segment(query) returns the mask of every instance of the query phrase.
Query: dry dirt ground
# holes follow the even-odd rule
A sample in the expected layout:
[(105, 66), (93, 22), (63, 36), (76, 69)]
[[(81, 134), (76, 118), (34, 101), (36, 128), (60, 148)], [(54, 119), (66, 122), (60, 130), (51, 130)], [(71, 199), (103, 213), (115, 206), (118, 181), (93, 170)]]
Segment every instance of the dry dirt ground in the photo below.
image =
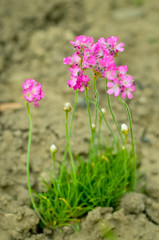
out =
[[(40, 0), (36, 1), (28, 0), (0, 0), (0, 109), (0, 240), (47, 240), (51, 239), (58, 240), (97, 240), (112, 239), (108, 233), (111, 228), (118, 240), (159, 240), (159, 161), (158, 157), (159, 139), (159, 96), (158, 92), (159, 86), (159, 33), (158, 29), (159, 23), (159, 0), (153, 0), (117, 0), (79, 0)], [(69, 101), (73, 104), (74, 92), (66, 86), (69, 75), (66, 67), (63, 63), (63, 58), (72, 54), (73, 50), (69, 42), (76, 36), (82, 34), (93, 36), (96, 40), (100, 37), (118, 36), (120, 40), (125, 43), (125, 52), (118, 57), (118, 64), (127, 64), (129, 68), (129, 73), (134, 76), (137, 88), (134, 99), (129, 104), (133, 117), (133, 126), (137, 151), (140, 156), (140, 166), (139, 173), (141, 179), (137, 186), (136, 193), (127, 194), (121, 201), (121, 208), (116, 213), (110, 208), (97, 208), (86, 216), (81, 222), (80, 231), (76, 233), (65, 227), (62, 233), (46, 229), (42, 230), (37, 227), (39, 221), (34, 212), (30, 207), (30, 199), (28, 193), (26, 177), (26, 154), (29, 124), (25, 104), (23, 99), (21, 86), (26, 78), (33, 78), (42, 83), (45, 94), (45, 100), (41, 101), (39, 109), (31, 108), (34, 123), (31, 154), (31, 183), (33, 188), (38, 190), (42, 189), (41, 178), (47, 179), (47, 172), (51, 167), (51, 160), (49, 150), (51, 144), (56, 144), (58, 148), (57, 161), (60, 161), (64, 148), (65, 140), (63, 103)], [(89, 131), (83, 93), (81, 93), (71, 142), (72, 150), (77, 154), (86, 154), (88, 150)], [(121, 109), (118, 102), (114, 101), (114, 110), (120, 122), (127, 122), (126, 115)], [(105, 98), (104, 84), (100, 78), (97, 84), (101, 96), (100, 101), (104, 108)]]

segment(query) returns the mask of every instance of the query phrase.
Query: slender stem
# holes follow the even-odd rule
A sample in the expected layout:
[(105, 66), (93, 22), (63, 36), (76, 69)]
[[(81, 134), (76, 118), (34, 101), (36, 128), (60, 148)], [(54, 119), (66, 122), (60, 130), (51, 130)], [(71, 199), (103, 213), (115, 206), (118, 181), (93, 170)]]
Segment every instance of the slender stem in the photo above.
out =
[(128, 134), (125, 134), (125, 147), (127, 143), (127, 138)]
[(69, 139), (68, 126), (68, 111), (66, 111), (65, 117), (65, 121), (66, 135), (67, 142), (68, 146), (68, 150), (71, 162), (73, 174), (74, 182), (76, 180), (75, 167), (74, 161), (70, 147), (69, 143)]
[[(117, 147), (118, 145), (118, 141), (116, 136), (111, 128), (108, 123), (105, 117), (103, 112), (102, 111), (101, 107), (98, 105), (97, 106), (102, 116), (102, 118), (103, 118), (106, 125), (108, 129), (113, 137), (116, 144)], [(96, 105), (96, 101), (95, 103), (92, 99), (90, 99), (88, 95), (88, 99), (92, 104)]]
[(80, 64), (81, 71), (83, 71), (83, 66), (82, 65), (83, 59), (81, 57)]
[[(100, 114), (99, 120), (98, 133), (98, 137), (97, 150), (99, 150), (100, 146), (100, 140), (101, 136), (100, 138), (101, 134), (101, 127), (102, 119), (102, 115)], [(98, 106), (97, 105), (97, 107), (98, 107)]]
[(131, 138), (132, 152), (132, 156), (134, 161), (133, 168), (134, 166), (133, 173), (133, 177), (132, 190), (134, 190), (136, 185), (136, 165), (135, 150), (134, 137), (133, 137), (132, 122), (131, 115), (128, 105), (125, 103), (126, 102), (119, 97), (118, 98), (121, 103), (122, 103), (126, 110), (128, 115), (130, 130)]
[(95, 95), (96, 100), (95, 111), (95, 125), (97, 125), (97, 113), (98, 107), (97, 107), (99, 103), (99, 95), (96, 88), (96, 82), (97, 76), (95, 73), (93, 80), (93, 88)]
[[(96, 83), (97, 75), (95, 74), (93, 78), (93, 88), (95, 95), (96, 100), (95, 103), (96, 101), (95, 110), (95, 126), (97, 126), (97, 113), (98, 107), (97, 107), (99, 103), (99, 96), (98, 92), (96, 88)], [(95, 151), (96, 153), (95, 144), (96, 130), (95, 128), (93, 131), (93, 140), (92, 147), (93, 145), (94, 156), (96, 154)]]
[(47, 225), (47, 224), (44, 219), (43, 219), (39, 213), (38, 209), (35, 203), (32, 192), (30, 181), (30, 171), (29, 167), (30, 153), (31, 145), (32, 129), (32, 120), (29, 107), (29, 103), (27, 101), (26, 103), (27, 109), (30, 123), (29, 136), (28, 143), (27, 158), (27, 180), (29, 192), (31, 200), (31, 202), (35, 211), (36, 212), (38, 216), (45, 225)]
[[(124, 145), (124, 140), (119, 127), (115, 117), (113, 113), (110, 101), (110, 97), (108, 93), (106, 93), (107, 95), (108, 106), (113, 119), (114, 123), (115, 124), (120, 137), (123, 145)], [(107, 85), (107, 78), (106, 80), (106, 87)], [(107, 87), (106, 88), (107, 90)]]
[[(92, 123), (90, 111), (89, 103), (88, 99), (89, 100), (87, 88), (85, 88), (85, 94), (87, 109), (89, 119), (89, 123), (91, 132), (91, 149), (94, 149), (94, 132), (92, 128)], [(96, 106), (96, 103), (95, 104)]]
[(131, 138), (132, 150), (133, 155), (135, 155), (135, 149), (134, 140), (132, 126), (131, 114), (128, 106), (125, 101), (124, 101), (119, 97), (118, 96), (119, 101), (123, 104), (127, 112), (129, 121), (130, 129)]
[(70, 137), (72, 129), (74, 118), (77, 105), (78, 97), (78, 92), (79, 91), (75, 90), (75, 98), (73, 110), (71, 121), (69, 131), (69, 140), (70, 138)]
[(55, 162), (55, 152), (52, 153), (53, 166), (53, 170), (55, 179), (57, 179), (56, 171)]
[(75, 113), (77, 106), (78, 96), (78, 92), (76, 89), (75, 94), (75, 98), (73, 110), (71, 121), (69, 129), (68, 139), (67, 137), (66, 141), (66, 145), (63, 158), (62, 161), (61, 171), (61, 175), (59, 176), (62, 176), (64, 168), (64, 165), (66, 160), (66, 156), (68, 151), (69, 141), (71, 134), (73, 124)]
[[(95, 143), (94, 145), (95, 139), (95, 130), (92, 129), (92, 123), (89, 104), (88, 98), (88, 94), (87, 87), (85, 87), (85, 97), (86, 101), (87, 109), (89, 120), (90, 127), (91, 133), (91, 139), (90, 146), (90, 150), (93, 151), (95, 157)], [(82, 67), (83, 58), (81, 58), (80, 65), (81, 71), (83, 71), (83, 65)], [(97, 112), (97, 108), (95, 111), (95, 124), (96, 126)], [(95, 85), (96, 76), (95, 74), (93, 81), (94, 82), (93, 85)]]
[(70, 146), (69, 147), (68, 149), (71, 162), (72, 169), (73, 173), (73, 179), (75, 183), (76, 181), (76, 170), (74, 161), (73, 157)]

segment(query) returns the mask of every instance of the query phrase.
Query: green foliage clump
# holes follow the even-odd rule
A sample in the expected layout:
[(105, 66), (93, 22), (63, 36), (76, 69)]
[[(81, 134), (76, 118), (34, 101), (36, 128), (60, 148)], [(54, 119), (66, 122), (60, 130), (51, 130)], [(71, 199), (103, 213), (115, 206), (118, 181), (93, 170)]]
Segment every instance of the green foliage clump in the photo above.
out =
[(120, 199), (124, 193), (131, 190), (132, 188), (131, 184), (133, 176), (133, 162), (129, 153), (125, 148), (119, 150), (115, 153), (113, 153), (114, 148), (107, 148), (104, 153), (95, 158), (93, 156), (95, 155), (90, 153), (87, 161), (82, 157), (76, 157), (77, 161), (76, 168), (76, 178), (74, 181), (72, 169), (68, 170), (66, 166), (61, 177), (52, 177), (50, 183), (44, 182), (46, 186), (46, 191), (42, 193), (37, 193), (36, 195), (39, 200), (37, 205), (39, 213), (51, 229), (52, 228), (59, 227), (65, 225), (69, 225), (73, 222), (78, 222), (78, 218), (86, 214), (88, 211), (93, 209), (98, 206), (115, 208), (118, 206)]

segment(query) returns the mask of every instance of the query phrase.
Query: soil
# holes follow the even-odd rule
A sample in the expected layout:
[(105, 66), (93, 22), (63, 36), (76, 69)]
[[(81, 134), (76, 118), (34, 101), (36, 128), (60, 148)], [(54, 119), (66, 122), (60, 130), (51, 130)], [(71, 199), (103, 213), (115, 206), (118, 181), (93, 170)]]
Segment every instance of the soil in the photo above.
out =
[[(131, 240), (159, 240), (159, 165), (158, 158), (159, 140), (159, 129), (158, 125), (159, 119), (159, 100), (158, 96), (159, 82), (158, 77), (159, 63), (158, 59), (159, 47), (159, 33), (158, 29), (159, 21), (158, 15), (159, 7), (159, 0), (149, 1), (105, 0), (71, 0), (40, 0), (36, 1), (28, 0), (0, 0), (0, 30), (1, 34), (0, 43), (0, 156), (0, 240), (47, 240), (51, 239), (58, 240), (101, 240), (108, 239)], [(34, 212), (30, 207), (30, 200), (27, 187), (26, 170), (26, 157), (29, 123), (21, 87), (26, 78), (31, 78), (41, 82), (45, 93), (45, 100), (41, 101), (38, 109), (31, 108), (34, 125), (31, 152), (31, 186), (38, 191), (42, 190), (41, 178), (48, 179), (48, 172), (52, 167), (49, 149), (52, 144), (56, 144), (58, 151), (56, 156), (58, 164), (64, 151), (65, 139), (63, 103), (70, 101), (73, 105), (74, 93), (66, 84), (69, 77), (68, 69), (63, 63), (63, 58), (72, 54), (73, 49), (68, 42), (78, 35), (84, 35), (93, 36), (96, 41), (100, 37), (106, 37), (114, 35), (119, 37), (120, 41), (125, 43), (125, 52), (121, 54), (117, 60), (119, 64), (127, 64), (129, 68), (129, 73), (134, 76), (137, 88), (134, 99), (129, 102), (133, 118), (133, 127), (137, 151), (140, 160), (138, 173), (140, 180), (137, 185), (136, 192), (124, 195), (119, 210), (114, 212), (112, 208), (97, 208), (90, 212), (85, 218), (81, 219), (79, 232), (73, 232), (69, 227), (64, 227), (63, 232), (40, 229), (38, 224), (39, 220)], [(72, 151), (77, 154), (87, 154), (89, 142), (89, 130), (84, 98), (84, 94), (80, 94), (71, 142)], [(120, 123), (127, 122), (126, 115), (118, 101), (114, 100), (113, 108)], [(100, 79), (97, 84), (100, 94), (100, 105), (105, 108), (105, 97), (104, 82)]]

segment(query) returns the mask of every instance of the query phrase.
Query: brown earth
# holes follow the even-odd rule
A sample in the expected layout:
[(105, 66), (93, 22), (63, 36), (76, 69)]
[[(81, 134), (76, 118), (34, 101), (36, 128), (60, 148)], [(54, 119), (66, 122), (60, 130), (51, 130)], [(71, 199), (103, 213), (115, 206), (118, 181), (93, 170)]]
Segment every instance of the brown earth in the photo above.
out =
[[(61, 240), (96, 240), (113, 239), (110, 233), (111, 229), (119, 240), (159, 240), (159, 168), (158, 155), (159, 143), (158, 139), (159, 135), (159, 101), (158, 94), (159, 84), (158, 75), (159, 63), (158, 59), (159, 49), (159, 33), (158, 29), (159, 21), (158, 13), (159, 9), (159, 0), (138, 1), (96, 0), (79, 1), (75, 0), (40, 0), (36, 1), (28, 0), (0, 0), (0, 30), (1, 34), (0, 43), (0, 153), (0, 240), (46, 240), (50, 239)], [(23, 98), (21, 86), (26, 78), (33, 78), (42, 83), (45, 93), (45, 100), (41, 101), (38, 109), (31, 108), (34, 123), (31, 154), (31, 182), (33, 189), (42, 190), (41, 178), (48, 178), (47, 172), (51, 167), (51, 162), (49, 150), (51, 144), (56, 144), (58, 148), (57, 161), (60, 161), (64, 149), (65, 139), (63, 103), (69, 101), (73, 104), (74, 92), (66, 86), (69, 75), (67, 68), (63, 63), (63, 58), (72, 54), (72, 48), (68, 43), (76, 36), (82, 34), (93, 36), (96, 40), (100, 37), (118, 36), (121, 42), (125, 43), (125, 52), (118, 57), (118, 64), (128, 64), (129, 72), (133, 76), (137, 84), (137, 89), (134, 99), (129, 103), (133, 118), (133, 126), (137, 151), (140, 156), (141, 165), (139, 171), (141, 178), (136, 191), (141, 193), (133, 193), (126, 195), (121, 202), (121, 209), (114, 213), (111, 208), (97, 208), (88, 214), (86, 218), (81, 221), (81, 228), (79, 232), (73, 232), (65, 226), (63, 233), (46, 229), (42, 230), (37, 227), (39, 221), (34, 212), (30, 207), (30, 200), (27, 187), (26, 174), (26, 155), (29, 123)], [(89, 131), (84, 99), (85, 95), (81, 94), (71, 142), (73, 153), (86, 154), (88, 150)], [(118, 102), (114, 100), (113, 107), (120, 123), (127, 121), (126, 115)], [(101, 79), (97, 83), (101, 98), (100, 103), (104, 107), (105, 95), (104, 84)]]

